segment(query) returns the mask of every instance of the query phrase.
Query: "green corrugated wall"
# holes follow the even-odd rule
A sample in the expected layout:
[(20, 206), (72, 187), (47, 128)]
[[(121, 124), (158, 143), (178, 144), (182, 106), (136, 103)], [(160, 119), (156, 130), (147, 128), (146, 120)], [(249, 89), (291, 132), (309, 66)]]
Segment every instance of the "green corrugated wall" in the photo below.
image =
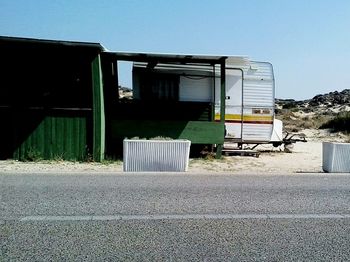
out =
[[(24, 140), (17, 148), (14, 153), (14, 158), (21, 160), (32, 160), (47, 159), (64, 160), (62, 159), (71, 160), (75, 160), (82, 161), (88, 159), (87, 144), (87, 119), (83, 117), (45, 117), (42, 121)], [(22, 135), (16, 134), (14, 139), (17, 139)]]

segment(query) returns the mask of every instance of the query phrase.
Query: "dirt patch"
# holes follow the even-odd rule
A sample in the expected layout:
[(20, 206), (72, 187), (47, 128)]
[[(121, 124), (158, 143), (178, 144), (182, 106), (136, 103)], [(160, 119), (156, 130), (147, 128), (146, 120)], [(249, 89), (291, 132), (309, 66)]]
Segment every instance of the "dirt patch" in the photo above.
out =
[[(276, 148), (269, 145), (262, 145), (257, 148), (261, 153), (259, 157), (239, 156), (226, 156), (219, 160), (213, 159), (191, 159), (190, 161), (188, 173), (228, 173), (232, 174), (243, 173), (258, 173), (262, 174), (281, 173), (300, 173), (298, 172), (317, 173), (322, 172), (322, 141), (343, 142), (347, 140), (349, 136), (339, 133), (332, 133), (327, 130), (319, 130), (309, 129), (301, 131), (306, 135), (308, 143), (295, 143), (291, 153), (284, 153), (283, 146)], [(11, 172), (22, 173), (35, 173), (39, 172), (46, 173), (89, 173), (93, 172), (106, 173), (122, 173), (123, 168), (122, 162), (90, 163), (85, 163), (61, 161), (22, 162), (11, 160), (0, 161), (0, 173), (7, 173)]]

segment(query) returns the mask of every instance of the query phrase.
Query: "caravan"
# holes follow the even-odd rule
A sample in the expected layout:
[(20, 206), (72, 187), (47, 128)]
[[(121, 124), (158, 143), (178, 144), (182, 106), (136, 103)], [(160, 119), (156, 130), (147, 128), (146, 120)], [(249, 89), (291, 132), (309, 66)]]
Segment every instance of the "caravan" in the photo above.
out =
[[(272, 65), (267, 62), (259, 62), (251, 61), (245, 57), (230, 56), (226, 60), (225, 74), (226, 82), (225, 117), (225, 139), (234, 142), (242, 144), (248, 144), (252, 143), (257, 144), (274, 142), (275, 144), (282, 141), (282, 122), (278, 120), (274, 119), (275, 95), (275, 83), (273, 69)], [(213, 121), (220, 121), (220, 65), (211, 66), (205, 65), (195, 65), (187, 64), (183, 65), (175, 64), (157, 64), (150, 68), (149, 64), (140, 62), (133, 64), (133, 83), (134, 99), (140, 99), (142, 96), (141, 92), (145, 83), (143, 75), (151, 73), (154, 75), (158, 75), (158, 79), (168, 79), (151, 84), (157, 91), (162, 90), (164, 96), (176, 96), (177, 101), (196, 102), (205, 102), (214, 104), (212, 115)]]

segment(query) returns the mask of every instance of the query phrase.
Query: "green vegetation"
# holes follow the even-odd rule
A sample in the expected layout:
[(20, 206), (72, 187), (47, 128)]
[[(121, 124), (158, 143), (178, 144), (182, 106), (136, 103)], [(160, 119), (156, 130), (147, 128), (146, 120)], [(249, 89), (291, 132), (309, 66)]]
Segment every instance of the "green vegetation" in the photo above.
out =
[(101, 161), (101, 164), (104, 165), (114, 165), (112, 164), (122, 165), (123, 161), (124, 160), (120, 158), (116, 158), (111, 156), (106, 155), (108, 156), (105, 156), (105, 159)]
[(169, 137), (158, 136), (149, 138), (141, 138), (137, 136), (135, 137), (129, 138), (132, 140), (156, 140), (160, 141), (158, 140), (165, 141), (174, 140), (173, 138)]
[(281, 107), (284, 109), (296, 109), (297, 108), (297, 104), (294, 102), (289, 102), (285, 104)]
[(42, 160), (43, 158), (41, 152), (36, 149), (37, 148), (29, 147), (27, 151), (25, 152), (24, 157), (22, 160), (26, 162), (26, 161), (31, 162), (37, 162)]
[(317, 129), (319, 128), (325, 123), (331, 119), (331, 116), (318, 113), (319, 114), (313, 114), (305, 115), (302, 110), (296, 112), (292, 109), (293, 110), (281, 110), (277, 112), (276, 117), (277, 119), (282, 120), (284, 125), (284, 129), (289, 132), (298, 132), (304, 129)]
[(350, 133), (350, 112), (341, 112), (333, 118), (322, 125), (321, 126), (320, 128), (322, 129), (329, 128), (333, 130), (335, 132), (344, 131), (348, 133)]

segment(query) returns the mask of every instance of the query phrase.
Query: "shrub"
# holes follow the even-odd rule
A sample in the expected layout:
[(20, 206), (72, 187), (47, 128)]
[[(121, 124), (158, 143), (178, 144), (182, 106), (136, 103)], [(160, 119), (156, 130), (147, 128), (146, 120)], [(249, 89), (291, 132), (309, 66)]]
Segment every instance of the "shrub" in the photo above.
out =
[(282, 108), (285, 109), (291, 109), (296, 107), (298, 105), (294, 102), (291, 102), (284, 104)]
[(329, 128), (333, 130), (334, 132), (343, 131), (350, 132), (350, 112), (341, 112), (332, 119), (327, 122), (320, 127), (322, 129)]
[(43, 158), (41, 152), (39, 151), (35, 148), (30, 147), (25, 153), (23, 160), (24, 161), (36, 162), (42, 160)]

